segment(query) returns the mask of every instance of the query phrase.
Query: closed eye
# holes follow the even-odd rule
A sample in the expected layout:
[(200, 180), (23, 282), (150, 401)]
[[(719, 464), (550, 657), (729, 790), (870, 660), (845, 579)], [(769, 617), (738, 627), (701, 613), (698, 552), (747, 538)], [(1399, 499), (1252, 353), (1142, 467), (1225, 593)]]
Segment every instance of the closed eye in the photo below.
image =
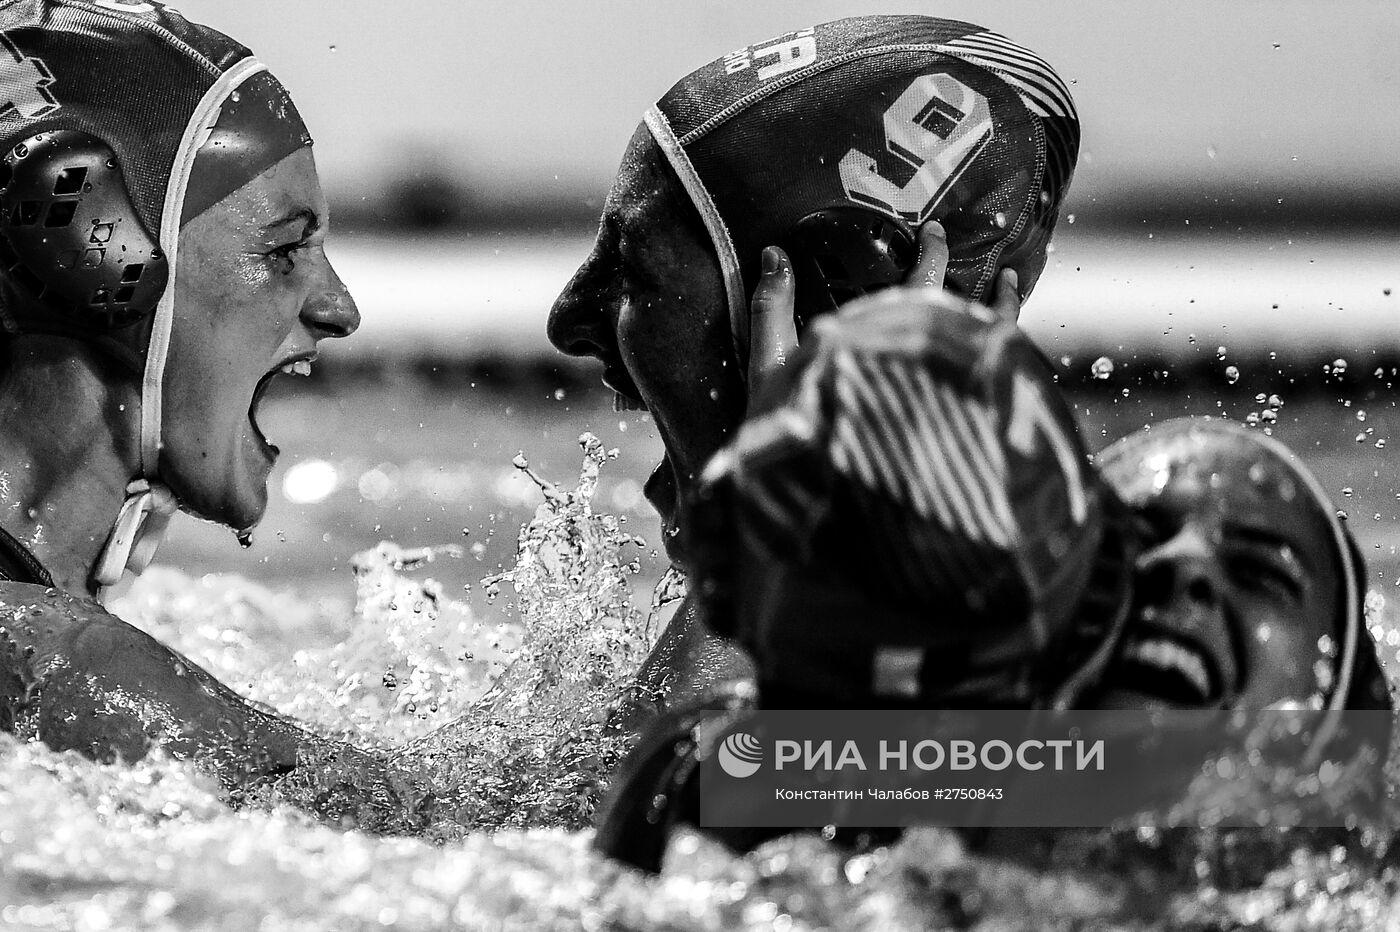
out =
[(277, 263), (282, 274), (288, 274), (295, 269), (295, 262), (297, 254), (310, 247), (311, 243), (307, 240), (301, 240), (296, 242), (285, 244), (270, 250), (264, 254)]
[(1303, 596), (1303, 584), (1290, 567), (1266, 555), (1246, 550), (1233, 552), (1226, 557), (1226, 569), (1232, 579), (1249, 590), (1281, 596), (1292, 601), (1300, 601)]
[(1135, 508), (1132, 515), (1133, 524), (1142, 542), (1148, 545), (1159, 543), (1169, 539), (1181, 529), (1181, 517), (1172, 510), (1153, 503), (1148, 503)]

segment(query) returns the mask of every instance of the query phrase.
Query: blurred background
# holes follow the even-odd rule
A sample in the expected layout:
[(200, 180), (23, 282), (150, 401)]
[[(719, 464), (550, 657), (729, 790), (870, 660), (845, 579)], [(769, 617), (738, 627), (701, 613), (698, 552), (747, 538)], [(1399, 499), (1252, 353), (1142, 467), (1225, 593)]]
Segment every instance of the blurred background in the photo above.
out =
[(512, 556), (517, 529), (541, 497), (510, 463), (521, 452), (544, 477), (571, 485), (578, 475), (577, 434), (590, 429), (621, 454), (605, 472), (597, 506), (626, 517), (650, 545), (639, 549), (644, 584), (663, 568), (653, 553), (658, 527), (639, 491), (661, 448), (646, 416), (613, 414), (596, 364), (560, 358), (543, 337), (550, 302), (586, 254), (615, 165), (642, 112), (680, 76), (723, 53), (814, 22), (867, 12), (919, 12), (983, 23), (1040, 52), (1071, 83), (1085, 128), (1080, 163), (1046, 271), (1022, 321), (1055, 361), (1094, 447), (1158, 419), (1185, 413), (1228, 415), (1273, 432), (1307, 457), (1359, 535), (1380, 584), (1391, 586), (1400, 562), (1400, 439), (1385, 449), (1396, 421), (1400, 249), (1400, 4), (1185, 1), (1127, 5), (1112, 1), (909, 4), (819, 0), (589, 3), (330, 0), (182, 0), (182, 13), (230, 33), (254, 49), (291, 90), (311, 130), (334, 217), (331, 253), (364, 313), (361, 333), (329, 349), (310, 380), (279, 380), (260, 420), (282, 450), (267, 518), (245, 553), (227, 532), (181, 518), (159, 559), (196, 573), (225, 569), (326, 599), (350, 599), (349, 555), (384, 538), (407, 544), (461, 544), (465, 556), (433, 567), (455, 595)]

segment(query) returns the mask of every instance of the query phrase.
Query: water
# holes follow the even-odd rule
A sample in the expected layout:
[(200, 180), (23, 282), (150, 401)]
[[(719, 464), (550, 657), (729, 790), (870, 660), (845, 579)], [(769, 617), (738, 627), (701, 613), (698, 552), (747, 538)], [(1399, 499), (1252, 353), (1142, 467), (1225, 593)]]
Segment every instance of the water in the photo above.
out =
[[(215, 782), (190, 765), (154, 756), (133, 766), (101, 764), (0, 738), (0, 925), (28, 929), (405, 929), (470, 928), (899, 929), (938, 925), (1038, 928), (1048, 922), (1212, 926), (1258, 923), (1287, 928), (1381, 928), (1400, 905), (1400, 880), (1387, 862), (1386, 835), (1363, 832), (1169, 831), (1019, 833), (973, 855), (955, 833), (916, 830), (894, 845), (853, 857), (815, 836), (784, 838), (741, 858), (694, 834), (674, 838), (662, 878), (646, 878), (592, 854), (586, 824), (623, 747), (603, 729), (608, 708), (649, 646), (648, 615), (633, 606), (631, 562), (644, 543), (592, 504), (610, 451), (586, 434), (580, 480), (571, 489), (531, 476), (541, 503), (519, 534), (514, 567), (482, 582), (481, 595), (516, 593), (515, 621), (486, 621), (424, 574), (461, 558), (459, 547), (406, 548), (387, 542), (354, 557), (355, 608), (349, 614), (236, 577), (194, 578), (169, 568), (148, 574), (120, 600), (117, 610), (188, 654), (248, 696), (299, 717), (323, 734), (394, 752), (394, 765), (422, 781), (434, 800), (418, 820), (384, 817), (379, 824), (413, 825), (418, 837), (377, 837), (306, 815), (313, 796), (342, 775), (333, 768), (230, 809)], [(1382, 642), (1396, 630), (1377, 596), (1370, 606)]]
[[(1400, 882), (1385, 837), (1355, 833), (1127, 831), (1013, 837), (975, 855), (951, 832), (919, 829), (894, 846), (852, 858), (815, 836), (780, 840), (740, 859), (693, 835), (675, 839), (662, 878), (645, 878), (595, 856), (586, 824), (620, 749), (601, 728), (611, 697), (656, 630), (643, 606), (665, 568), (639, 482), (660, 452), (653, 426), (635, 417), (618, 461), (605, 460), (620, 423), (603, 398), (543, 385), (501, 392), (435, 393), (409, 381), (353, 387), (334, 398), (272, 397), (262, 422), (289, 452), (274, 474), (270, 514), (246, 554), (224, 530), (180, 519), (157, 565), (120, 597), (118, 612), (189, 655), (245, 695), (299, 718), (320, 733), (393, 755), (398, 772), (427, 793), (404, 800), (415, 836), (377, 837), (304, 814), (317, 783), (279, 786), (238, 811), (191, 765), (156, 758), (131, 766), (103, 766), (0, 736), (0, 927), (31, 929), (619, 928), (754, 929), (1042, 928), (1049, 924), (1150, 927), (1385, 928), (1400, 912)], [(1213, 347), (1228, 335), (1232, 362), (1247, 344), (1272, 346), (1279, 324), (1271, 302), (1307, 304), (1308, 273), (1338, 306), (1300, 322), (1365, 343), (1367, 322), (1390, 310), (1371, 249), (1265, 249), (1243, 264), (1225, 253), (1188, 272), (1181, 247), (1126, 243), (1096, 252), (1066, 239), (1030, 309), (1046, 309), (1031, 322), (1056, 352), (1075, 352), (1092, 326), (1113, 325), (1107, 339), (1187, 346), (1190, 331)], [(1076, 412), (1094, 444), (1183, 410), (1255, 416), (1298, 450), (1349, 509), (1379, 592), (1400, 583), (1400, 504), (1382, 444), (1397, 416), (1391, 384), (1379, 373), (1363, 389), (1370, 443), (1354, 444), (1357, 418), (1340, 396), (1297, 400), (1281, 382), (1262, 409), (1254, 388), (1234, 399), (1222, 374), (1193, 400), (1134, 387), (1131, 399), (1077, 398)], [(587, 243), (523, 244), (521, 261), (472, 280), (471, 314), (461, 317), (460, 292), (425, 278), (421, 295), (393, 291), (420, 278), (408, 264), (368, 267), (365, 340), (344, 341), (347, 353), (407, 350), (426, 337), (471, 340), (471, 351), (549, 352), (538, 335), (550, 296)], [(510, 463), (522, 448), (538, 476), (573, 476), (582, 425), (600, 436), (578, 486), (538, 484)], [(1400, 652), (1400, 626), (1373, 600), (1372, 623), (1388, 660)], [(462, 281), (442, 246), (420, 262)], [(430, 301), (426, 314), (397, 314), (416, 295)], [(1131, 377), (1132, 354), (1117, 353), (1119, 382)], [(504, 575), (490, 601), (482, 577)], [(1308, 271), (1309, 257), (1328, 265), (1327, 276)], [(1356, 293), (1338, 300), (1338, 282)]]

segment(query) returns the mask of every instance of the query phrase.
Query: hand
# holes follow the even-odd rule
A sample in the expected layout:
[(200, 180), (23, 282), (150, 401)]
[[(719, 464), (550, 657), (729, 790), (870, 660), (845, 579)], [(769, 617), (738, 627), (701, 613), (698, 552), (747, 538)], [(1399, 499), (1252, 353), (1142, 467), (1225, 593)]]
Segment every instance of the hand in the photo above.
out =
[(762, 254), (762, 273), (751, 303), (749, 360), (748, 379), (750, 405), (777, 372), (797, 349), (798, 343), (794, 313), (795, 303), (795, 284), (791, 264), (784, 251), (776, 247), (766, 247)]
[[(940, 288), (944, 287), (949, 256), (945, 230), (937, 221), (929, 221), (918, 229), (919, 254), (918, 259), (904, 280), (905, 286), (918, 286)], [(1018, 275), (1013, 269), (1005, 268), (998, 273), (989, 307), (1000, 319), (1014, 322), (1018, 319), (1021, 301), (1018, 291)]]
[[(748, 378), (750, 403), (796, 350), (798, 343), (794, 316), (795, 286), (791, 264), (785, 253), (777, 247), (768, 247), (762, 253), (762, 273), (751, 303), (749, 363)], [(943, 288), (949, 259), (949, 250), (944, 228), (936, 221), (929, 221), (918, 229), (919, 255), (903, 282), (904, 286)], [(1002, 319), (1014, 322), (1019, 318), (1020, 304), (1017, 273), (1007, 267), (998, 274), (989, 307)]]

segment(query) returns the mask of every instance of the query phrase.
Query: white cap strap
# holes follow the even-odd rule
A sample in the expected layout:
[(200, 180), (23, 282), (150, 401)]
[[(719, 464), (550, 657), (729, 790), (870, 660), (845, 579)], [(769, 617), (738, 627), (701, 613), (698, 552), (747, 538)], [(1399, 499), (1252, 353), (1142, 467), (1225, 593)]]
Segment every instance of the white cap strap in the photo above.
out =
[(656, 105), (646, 112), (644, 120), (654, 140), (665, 155), (698, 211), (710, 236), (718, 257), (725, 288), (733, 338), (740, 365), (740, 376), (747, 371), (749, 347), (749, 298), (744, 291), (738, 256), (728, 229), (714, 202), (666, 117)]
[(234, 64), (211, 85), (195, 108), (187, 124), (171, 170), (162, 211), (159, 240), (169, 268), (168, 281), (155, 310), (143, 374), (140, 432), (140, 475), (130, 483), (112, 531), (97, 564), (93, 578), (100, 588), (114, 585), (127, 569), (139, 574), (150, 563), (173, 513), (178, 507), (171, 490), (158, 480), (162, 425), (163, 382), (177, 297), (179, 240), (184, 201), (195, 158), (217, 120), (224, 101), (251, 76), (266, 70), (266, 66), (251, 56)]
[(150, 564), (171, 518), (178, 508), (175, 498), (165, 485), (137, 478), (127, 488), (127, 496), (120, 510), (112, 532), (100, 556), (93, 578), (99, 587), (109, 587), (121, 580), (124, 570), (139, 574)]

